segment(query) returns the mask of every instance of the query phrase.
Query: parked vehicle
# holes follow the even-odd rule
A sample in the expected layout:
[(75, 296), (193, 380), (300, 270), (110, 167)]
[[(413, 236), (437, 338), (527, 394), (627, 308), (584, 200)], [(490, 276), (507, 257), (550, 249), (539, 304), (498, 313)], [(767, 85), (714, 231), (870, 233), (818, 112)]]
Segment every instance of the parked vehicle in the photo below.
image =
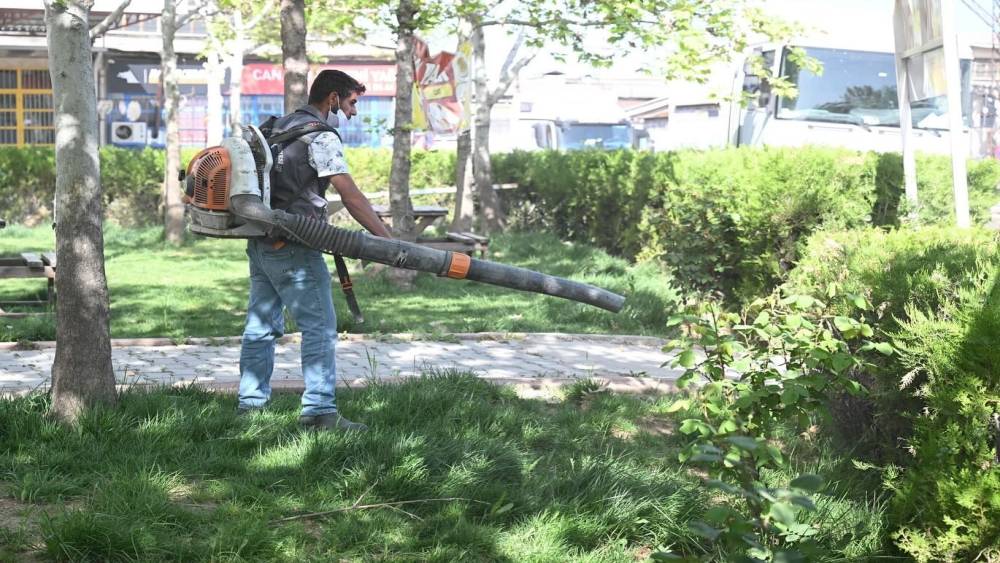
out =
[[(763, 58), (764, 64), (774, 75), (788, 78), (798, 91), (795, 97), (777, 95), (765, 79), (750, 73), (751, 65), (745, 61), (732, 71), (732, 83), (725, 87), (732, 98), (743, 92), (752, 98), (748, 107), (738, 102), (714, 102), (716, 111), (687, 112), (688, 106), (703, 108), (708, 104), (708, 94), (693, 104), (684, 103), (672, 106), (670, 123), (657, 139), (655, 150), (667, 150), (686, 147), (692, 138), (702, 146), (797, 146), (813, 144), (883, 152), (900, 150), (899, 108), (896, 81), (895, 55), (891, 45), (878, 47), (849, 47), (816, 40), (794, 44), (823, 65), (822, 74), (816, 74), (800, 67), (788, 56), (793, 45), (770, 45), (759, 48), (751, 56)], [(918, 152), (950, 153), (946, 98), (942, 96), (912, 104), (913, 139)], [(962, 109), (967, 127), (971, 125), (971, 50), (967, 48), (961, 64)], [(704, 135), (691, 135), (691, 131), (714, 131), (715, 138), (706, 140)], [(974, 136), (966, 132), (973, 153)]]

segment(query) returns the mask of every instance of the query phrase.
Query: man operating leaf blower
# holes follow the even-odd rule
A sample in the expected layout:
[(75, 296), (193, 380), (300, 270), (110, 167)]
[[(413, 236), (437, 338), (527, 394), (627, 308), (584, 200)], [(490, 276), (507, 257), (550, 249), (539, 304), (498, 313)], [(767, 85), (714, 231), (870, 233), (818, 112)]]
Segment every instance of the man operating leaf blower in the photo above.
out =
[[(301, 358), (305, 389), (299, 421), (303, 427), (320, 429), (367, 430), (365, 425), (347, 420), (337, 412), (335, 397), (336, 318), (330, 290), (331, 277), (321, 253), (333, 254), (352, 313), (361, 318), (341, 256), (354, 258), (461, 279), (466, 279), (566, 298), (617, 312), (623, 307), (624, 297), (592, 286), (519, 268), (471, 258), (467, 255), (394, 240), (350, 176), (339, 135), (334, 128), (342, 112), (347, 120), (357, 114), (356, 104), (366, 87), (342, 71), (324, 70), (313, 80), (307, 105), (286, 116), (266, 122), (259, 129), (249, 125), (223, 141), (222, 146), (206, 148), (192, 159), (184, 176), (192, 232), (212, 237), (247, 238), (251, 283), (247, 318), (242, 340), (240, 367), (239, 413), (262, 409), (270, 399), (275, 340), (283, 334), (285, 308), (302, 331)], [(331, 183), (350, 213), (370, 234), (342, 229), (327, 224), (325, 191)]]

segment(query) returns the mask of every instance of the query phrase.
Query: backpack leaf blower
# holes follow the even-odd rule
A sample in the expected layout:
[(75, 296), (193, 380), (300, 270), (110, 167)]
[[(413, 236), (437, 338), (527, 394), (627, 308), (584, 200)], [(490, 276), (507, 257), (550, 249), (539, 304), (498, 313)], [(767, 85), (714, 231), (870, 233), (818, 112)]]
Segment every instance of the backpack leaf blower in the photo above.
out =
[(459, 279), (466, 279), (519, 290), (545, 294), (584, 303), (617, 313), (623, 306), (625, 297), (597, 287), (525, 269), (472, 258), (459, 252), (445, 251), (413, 243), (373, 236), (363, 232), (345, 229), (270, 207), (270, 173), (273, 161), (268, 141), (257, 127), (240, 127), (240, 134), (225, 139), (221, 145), (204, 149), (191, 160), (184, 175), (189, 201), (190, 231), (205, 236), (227, 238), (284, 237), (321, 252)]

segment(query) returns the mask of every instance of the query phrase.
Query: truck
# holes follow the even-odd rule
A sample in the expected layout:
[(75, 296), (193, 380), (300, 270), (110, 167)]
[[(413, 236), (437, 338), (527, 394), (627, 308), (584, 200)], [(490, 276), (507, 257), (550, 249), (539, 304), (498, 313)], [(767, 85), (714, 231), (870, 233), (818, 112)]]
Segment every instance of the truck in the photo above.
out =
[[(795, 97), (777, 95), (764, 77), (753, 74), (748, 58), (739, 62), (730, 72), (728, 85), (715, 84), (715, 93), (706, 92), (700, 97), (681, 100), (671, 106), (669, 123), (656, 140), (654, 150), (668, 150), (688, 147), (691, 140), (696, 138), (702, 148), (728, 146), (799, 146), (808, 144), (844, 147), (881, 152), (899, 151), (901, 147), (895, 54), (892, 45), (838, 44), (824, 39), (811, 39), (789, 44), (758, 45), (747, 57), (760, 57), (773, 75), (787, 77), (798, 91)], [(913, 140), (917, 152), (950, 153), (946, 96), (941, 96), (912, 104)], [(967, 45), (960, 52), (962, 108), (971, 155), (978, 156), (987, 151), (980, 115), (985, 114), (981, 87), (978, 93), (979, 99), (973, 100), (972, 68), (972, 48)], [(794, 47), (823, 64), (821, 75), (799, 67), (789, 55)], [(692, 131), (713, 131), (715, 137), (707, 140), (703, 135), (691, 135)], [(750, 99), (749, 105), (734, 100), (742, 94)], [(694, 112), (689, 110), (707, 107), (714, 110)], [(974, 104), (980, 108), (972, 112)]]

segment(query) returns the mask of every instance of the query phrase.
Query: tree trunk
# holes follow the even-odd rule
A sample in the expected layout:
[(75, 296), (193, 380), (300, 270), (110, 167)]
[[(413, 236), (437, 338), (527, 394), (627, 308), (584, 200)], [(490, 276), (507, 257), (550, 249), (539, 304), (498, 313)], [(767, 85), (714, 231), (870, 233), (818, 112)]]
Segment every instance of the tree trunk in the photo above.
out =
[[(415, 7), (411, 0), (400, 0), (397, 10), (396, 87), (392, 156), (389, 183), (389, 194), (393, 237), (408, 241), (414, 241), (417, 235), (409, 189), (411, 166), (412, 94), (414, 76), (413, 45)], [(416, 275), (416, 271), (393, 268), (387, 272), (387, 276), (398, 288), (408, 289)]]
[(482, 227), (488, 233), (495, 233), (503, 228), (504, 217), (497, 195), (493, 188), (491, 162), (489, 148), (490, 114), (492, 109), (488, 87), (485, 60), (485, 43), (482, 25), (474, 25), (471, 36), (472, 43), (475, 93), (474, 101), (475, 123), (473, 130), (472, 149), (473, 172), (479, 204)]
[(58, 418), (71, 422), (77, 420), (85, 408), (99, 404), (115, 404), (116, 396), (109, 330), (109, 297), (104, 267), (101, 192), (95, 84), (88, 24), (89, 10), (92, 2), (45, 0), (45, 11), (50, 71), (53, 89), (56, 130), (56, 246), (58, 269), (56, 280), (57, 295), (56, 352), (52, 368), (51, 411)]
[(178, 174), (180, 166), (180, 148), (178, 107), (180, 98), (177, 80), (177, 58), (174, 48), (174, 39), (177, 19), (176, 0), (164, 0), (164, 7), (161, 17), (162, 49), (161, 56), (162, 80), (167, 129), (166, 144), (166, 161), (164, 185), (162, 197), (164, 213), (164, 230), (166, 240), (172, 244), (181, 244), (184, 236), (184, 208), (181, 198), (181, 190)]
[(242, 125), (241, 106), (241, 91), (244, 49), (244, 39), (245, 33), (242, 15), (238, 10), (234, 10), (232, 17), (233, 28), (235, 35), (232, 44), (229, 61), (230, 79), (229, 101), (230, 115), (230, 133), (235, 135), (238, 125)]
[(472, 144), (470, 131), (464, 131), (458, 136), (457, 143), (456, 176), (455, 180), (456, 186), (455, 211), (450, 230), (462, 232), (471, 230), (474, 217), (474, 209), (473, 190), (475, 186), (473, 181), (471, 151)]
[(207, 122), (207, 146), (214, 146), (221, 143), (224, 132), (224, 127), (222, 117), (222, 113), (218, 108), (223, 108), (223, 99), (221, 89), (224, 78), (224, 67), (221, 62), (218, 51), (213, 47), (207, 52), (205, 65), (207, 77), (207, 106), (210, 110), (206, 112)]
[(307, 80), (308, 68), (308, 62), (306, 52), (306, 37), (307, 33), (305, 15), (305, 0), (281, 0), (280, 16), (284, 83), (284, 111), (288, 113), (307, 104), (308, 100)]

